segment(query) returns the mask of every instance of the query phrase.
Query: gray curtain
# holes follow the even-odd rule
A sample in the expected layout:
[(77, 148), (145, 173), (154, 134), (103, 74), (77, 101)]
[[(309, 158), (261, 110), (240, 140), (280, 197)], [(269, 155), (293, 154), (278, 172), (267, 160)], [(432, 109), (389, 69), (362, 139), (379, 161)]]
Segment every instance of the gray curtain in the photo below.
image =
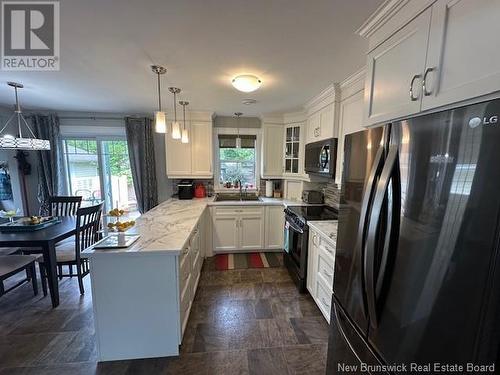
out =
[(153, 131), (153, 121), (148, 118), (134, 118), (128, 117), (125, 119), (127, 140), (133, 182), (139, 210), (142, 213), (146, 212), (158, 204), (158, 199), (157, 182), (155, 168), (155, 161)]
[(59, 119), (57, 115), (42, 115), (36, 114), (29, 117), (33, 126), (32, 130), (38, 138), (50, 140), (51, 151), (37, 151), (38, 167), (38, 186), (37, 197), (40, 204), (40, 215), (48, 215), (50, 211), (48, 200), (49, 196), (58, 195), (61, 193), (63, 170)]

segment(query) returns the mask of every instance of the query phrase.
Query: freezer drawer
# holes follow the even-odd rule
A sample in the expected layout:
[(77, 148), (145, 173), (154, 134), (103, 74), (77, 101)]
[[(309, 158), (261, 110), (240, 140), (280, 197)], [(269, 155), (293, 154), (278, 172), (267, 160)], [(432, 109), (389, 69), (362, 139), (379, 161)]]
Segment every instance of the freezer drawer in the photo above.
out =
[(367, 369), (380, 369), (382, 365), (366, 343), (346, 317), (341, 308), (334, 302), (333, 308), (331, 313), (330, 332), (328, 350), (327, 374), (386, 374), (386, 372), (377, 371), (371, 372)]

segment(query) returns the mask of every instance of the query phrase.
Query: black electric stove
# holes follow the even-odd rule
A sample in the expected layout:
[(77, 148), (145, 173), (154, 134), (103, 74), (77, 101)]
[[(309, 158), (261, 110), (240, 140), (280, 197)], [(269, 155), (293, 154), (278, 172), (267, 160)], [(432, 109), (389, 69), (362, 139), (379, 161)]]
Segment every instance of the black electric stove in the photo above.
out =
[(309, 229), (308, 231), (307, 221), (315, 221), (338, 220), (338, 211), (326, 205), (318, 206), (307, 206), (290, 206), (285, 209), (285, 244), (284, 263), (298, 288), (301, 293), (306, 293), (306, 288), (308, 239)]

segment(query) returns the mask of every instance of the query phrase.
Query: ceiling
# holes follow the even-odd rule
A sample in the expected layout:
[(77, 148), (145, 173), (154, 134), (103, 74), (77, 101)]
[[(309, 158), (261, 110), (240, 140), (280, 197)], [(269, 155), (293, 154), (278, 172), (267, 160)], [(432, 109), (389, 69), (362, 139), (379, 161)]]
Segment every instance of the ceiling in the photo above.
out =
[[(27, 108), (78, 111), (134, 113), (151, 112), (157, 108), (156, 79), (150, 69), (151, 63), (167, 66), (167, 74), (162, 78), (163, 106), (169, 110), (172, 105), (172, 97), (166, 88), (173, 85), (183, 89), (179, 99), (190, 100), (192, 109), (213, 111), (220, 115), (240, 111), (247, 115), (294, 111), (333, 82), (341, 81), (364, 65), (367, 42), (353, 33), (380, 4), (382, 0), (182, 0), (153, 0), (124, 2), (117, 0), (65, 0), (60, 3), (61, 17), (61, 70), (57, 72), (1, 72), (0, 93), (0, 105), (12, 105), (14, 100), (12, 89), (3, 83), (10, 80), (22, 82), (25, 86), (21, 94), (21, 104)], [(257, 92), (246, 94), (236, 91), (230, 84), (231, 78), (238, 73), (254, 73), (264, 82)], [(241, 104), (243, 98), (254, 98), (258, 103), (250, 106)]]

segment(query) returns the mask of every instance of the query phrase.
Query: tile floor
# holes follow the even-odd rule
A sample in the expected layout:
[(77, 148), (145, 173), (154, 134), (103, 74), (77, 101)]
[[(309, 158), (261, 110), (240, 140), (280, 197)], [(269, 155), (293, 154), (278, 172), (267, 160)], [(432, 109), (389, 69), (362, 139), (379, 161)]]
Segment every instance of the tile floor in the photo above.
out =
[(89, 277), (85, 283), (87, 292), (84, 297), (79, 295), (76, 279), (65, 279), (60, 282), (61, 304), (57, 309), (50, 308), (50, 298), (33, 297), (30, 286), (26, 285), (0, 298), (0, 374), (214, 374), (274, 374), (325, 374), (328, 327), (320, 312), (309, 295), (299, 295), (285, 268), (216, 271), (212, 259), (206, 259), (200, 282), (184, 337), (180, 357), (97, 363)]

